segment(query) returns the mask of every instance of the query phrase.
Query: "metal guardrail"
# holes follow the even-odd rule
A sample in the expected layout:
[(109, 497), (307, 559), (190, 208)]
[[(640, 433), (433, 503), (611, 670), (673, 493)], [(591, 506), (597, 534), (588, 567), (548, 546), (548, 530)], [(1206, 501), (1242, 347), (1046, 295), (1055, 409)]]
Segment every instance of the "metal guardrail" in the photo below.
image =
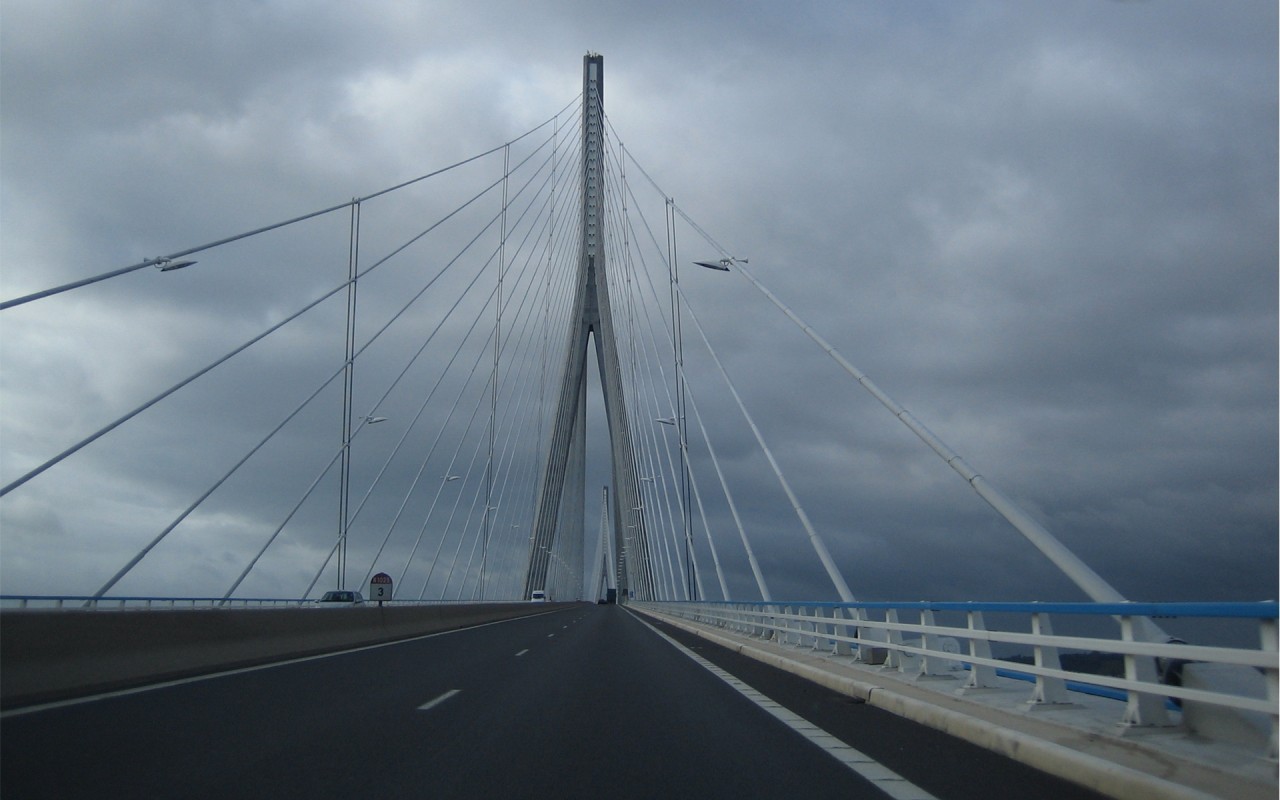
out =
[[(121, 596), (30, 595), (0, 594), (0, 609), (36, 610), (81, 609), (96, 610), (176, 610), (222, 608), (240, 608), (305, 607), (317, 605), (316, 599), (265, 598), (175, 597)], [(465, 605), (502, 601), (426, 600), (385, 600), (386, 606), (420, 606)], [(376, 607), (377, 601), (366, 600), (363, 605)]]
[[(641, 605), (699, 623), (796, 646), (827, 650), (860, 662), (915, 675), (946, 675), (966, 671), (964, 688), (971, 689), (997, 686), (997, 675), (1014, 669), (1020, 678), (1034, 681), (1030, 704), (1066, 704), (1069, 690), (1120, 698), (1125, 704), (1119, 722), (1123, 726), (1161, 726), (1174, 724), (1165, 707), (1170, 699), (1177, 708), (1193, 704), (1263, 715), (1270, 720), (1269, 759), (1277, 759), (1277, 621), (1278, 603), (972, 603), (964, 602), (852, 603), (810, 602), (707, 602), (649, 602)], [(1259, 633), (1257, 649), (1139, 640), (1140, 620), (1151, 617), (1256, 620)], [(1119, 638), (1054, 634), (1050, 619), (1058, 614), (1110, 618), (1119, 621)], [(1060, 649), (1122, 656), (1124, 677), (1105, 676), (1062, 669)], [(1204, 670), (1197, 665), (1219, 665), (1245, 676), (1261, 677), (1262, 688), (1255, 695), (1237, 685), (1219, 689), (1210, 675), (1205, 681), (1191, 676)], [(992, 656), (992, 644), (1031, 648), (1034, 663), (1015, 663)], [(987, 615), (1020, 619), (1022, 624), (992, 628)], [(963, 625), (939, 622), (939, 615), (964, 619)]]

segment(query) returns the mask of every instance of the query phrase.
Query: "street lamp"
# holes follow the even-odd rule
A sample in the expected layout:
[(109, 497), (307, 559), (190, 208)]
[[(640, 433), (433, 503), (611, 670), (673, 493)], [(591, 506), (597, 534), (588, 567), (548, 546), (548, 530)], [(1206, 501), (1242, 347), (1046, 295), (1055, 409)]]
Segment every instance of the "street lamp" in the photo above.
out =
[(195, 260), (183, 260), (177, 261), (167, 258), (160, 258), (153, 265), (162, 272), (172, 271), (188, 267), (197, 263)]
[(738, 263), (749, 263), (747, 258), (740, 259), (730, 256), (726, 258), (722, 258), (717, 262), (698, 261), (692, 262), (696, 265), (713, 270), (728, 272), (733, 264)]

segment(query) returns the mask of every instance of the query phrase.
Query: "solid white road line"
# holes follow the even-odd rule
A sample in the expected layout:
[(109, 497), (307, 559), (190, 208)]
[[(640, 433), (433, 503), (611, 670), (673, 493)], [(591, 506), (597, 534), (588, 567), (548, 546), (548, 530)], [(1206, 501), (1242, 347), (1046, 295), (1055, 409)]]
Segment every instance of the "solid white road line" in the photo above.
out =
[(894, 800), (939, 800), (935, 796), (915, 785), (883, 765), (800, 716), (795, 714), (727, 672), (698, 655), (653, 626), (633, 612), (627, 612), (678, 650), (712, 673), (767, 712), (824, 750), (851, 770), (866, 779)]
[(430, 710), (440, 704), (462, 691), (458, 689), (453, 689), (419, 706), (417, 710), (424, 711)]

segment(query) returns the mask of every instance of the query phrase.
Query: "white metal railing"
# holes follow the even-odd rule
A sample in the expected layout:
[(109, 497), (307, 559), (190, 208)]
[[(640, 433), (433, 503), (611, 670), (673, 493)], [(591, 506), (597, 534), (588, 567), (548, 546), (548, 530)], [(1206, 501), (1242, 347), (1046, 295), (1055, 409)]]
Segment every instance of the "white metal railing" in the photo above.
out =
[[(799, 647), (822, 649), (865, 663), (916, 675), (947, 675), (966, 671), (965, 688), (994, 687), (998, 675), (1035, 682), (1029, 701), (1034, 704), (1066, 703), (1068, 691), (1080, 691), (1124, 701), (1118, 722), (1125, 726), (1157, 726), (1173, 724), (1166, 708), (1189, 703), (1262, 715), (1270, 720), (1269, 758), (1277, 758), (1277, 603), (970, 603), (966, 602), (848, 603), (814, 602), (707, 602), (650, 602), (638, 605), (707, 625)], [(1136, 634), (1151, 617), (1253, 622), (1258, 630), (1257, 648), (1143, 641)], [(1262, 677), (1256, 694), (1235, 684), (1230, 689), (1182, 685), (1187, 664), (1224, 665), (1243, 674)], [(1123, 678), (1064, 670), (1059, 657), (1060, 649), (1122, 656)], [(1068, 616), (1118, 620), (1119, 637), (1054, 634), (1050, 618)], [(992, 656), (992, 647), (1030, 649), (1034, 663), (1013, 662)], [(991, 616), (1016, 622), (996, 628), (988, 623)], [(939, 623), (939, 614), (964, 622)]]

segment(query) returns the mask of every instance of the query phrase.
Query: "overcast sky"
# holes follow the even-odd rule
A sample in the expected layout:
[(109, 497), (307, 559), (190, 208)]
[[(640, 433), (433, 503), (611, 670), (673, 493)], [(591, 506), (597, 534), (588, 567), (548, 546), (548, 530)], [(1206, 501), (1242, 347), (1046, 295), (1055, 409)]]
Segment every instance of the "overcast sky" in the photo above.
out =
[[(1277, 596), (1277, 16), (1275, 2), (546, 2), (2, 2), (0, 13), (0, 298), (10, 298), (344, 202), (492, 148), (552, 117), (579, 93), (583, 52), (605, 56), (606, 109), (617, 138), (670, 197), (868, 375), (1132, 600), (1260, 600)], [(691, 271), (688, 260), (718, 255), (688, 228), (677, 229), (686, 292), (856, 596), (873, 599), (1084, 599), (950, 470), (737, 275)], [(0, 313), (0, 476), (7, 483), (345, 279), (348, 219), (344, 211), (262, 244), (230, 245), (171, 275), (149, 270)], [(341, 300), (0, 500), (0, 590), (9, 593), (91, 593), (341, 361)], [(334, 449), (333, 398), (312, 422), (328, 439), (299, 432), (118, 587), (135, 594), (220, 594)], [(686, 324), (686, 347), (698, 394), (775, 597), (835, 598), (788, 504)], [(336, 500), (308, 516), (321, 534), (288, 533), (246, 593), (296, 597), (331, 541)], [(467, 198), (447, 182), (365, 210), (362, 251), (375, 255)], [(722, 500), (708, 509), (734, 593), (756, 591)], [(410, 284), (371, 284), (360, 314), (376, 319)], [(695, 440), (703, 497), (717, 485)], [(597, 485), (588, 485), (587, 530), (598, 526)], [(439, 311), (453, 301), (443, 293), (425, 301)]]

